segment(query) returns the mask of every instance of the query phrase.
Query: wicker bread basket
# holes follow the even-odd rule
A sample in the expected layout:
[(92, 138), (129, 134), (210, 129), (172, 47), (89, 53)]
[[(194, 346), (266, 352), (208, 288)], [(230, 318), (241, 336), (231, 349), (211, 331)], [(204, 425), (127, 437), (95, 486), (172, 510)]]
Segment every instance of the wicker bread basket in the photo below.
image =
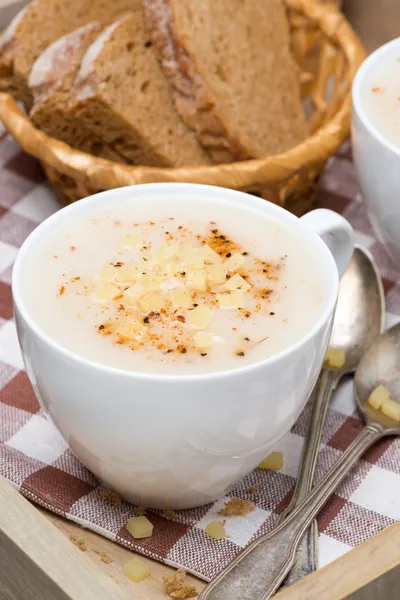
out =
[(282, 154), (254, 160), (221, 165), (178, 168), (165, 168), (123, 165), (82, 153), (46, 135), (35, 127), (9, 94), (0, 94), (0, 117), (8, 130), (26, 151), (40, 160), (61, 203), (68, 203), (102, 190), (140, 183), (173, 181), (194, 182), (250, 191), (281, 205), (299, 216), (312, 208), (318, 178), (327, 160), (339, 147), (349, 134), (351, 106), (351, 84), (356, 71), (365, 56), (363, 47), (343, 15), (329, 2), (324, 3), (319, 0), (285, 0), (288, 8), (291, 30), (293, 52), (301, 70), (302, 94), (310, 121), (310, 137), (297, 146)]

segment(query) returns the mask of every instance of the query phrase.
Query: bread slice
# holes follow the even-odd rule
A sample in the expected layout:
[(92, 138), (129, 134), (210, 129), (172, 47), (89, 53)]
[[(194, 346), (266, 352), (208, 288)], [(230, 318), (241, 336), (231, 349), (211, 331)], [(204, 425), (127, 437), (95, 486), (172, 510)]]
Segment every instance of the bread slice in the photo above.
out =
[(143, 11), (137, 11), (122, 17), (104, 31), (89, 48), (82, 60), (81, 67), (71, 91), (71, 112), (100, 139), (128, 161), (143, 165), (157, 165), (169, 167), (210, 163), (209, 157), (198, 142), (195, 135), (184, 123), (176, 112), (169, 88), (144, 27)]
[(177, 110), (186, 123), (195, 130), (200, 142), (211, 154), (215, 162), (229, 162), (280, 153), (300, 142), (307, 135), (307, 127), (301, 103), (299, 77), (290, 50), (289, 28), (284, 6), (281, 0), (187, 0), (143, 0), (148, 24), (152, 32), (152, 40), (164, 70), (171, 83)]
[(68, 106), (70, 89), (80, 66), (81, 60), (88, 48), (105, 27), (99, 22), (95, 21), (83, 26), (74, 31), (63, 36), (46, 48), (35, 62), (29, 75), (28, 85), (33, 98), (33, 103), (30, 116), (35, 125), (41, 129), (47, 134), (83, 151), (116, 161), (125, 162), (122, 158), (93, 135), (92, 131), (84, 126), (74, 115), (69, 113)]
[(31, 107), (32, 98), (27, 85), (30, 71), (35, 61), (45, 48), (60, 37), (94, 20), (106, 25), (110, 23), (122, 13), (128, 10), (134, 10), (140, 6), (140, 0), (32, 0), (14, 19), (2, 35), (0, 39), (0, 90), (12, 92), (16, 98), (24, 102), (27, 108)]

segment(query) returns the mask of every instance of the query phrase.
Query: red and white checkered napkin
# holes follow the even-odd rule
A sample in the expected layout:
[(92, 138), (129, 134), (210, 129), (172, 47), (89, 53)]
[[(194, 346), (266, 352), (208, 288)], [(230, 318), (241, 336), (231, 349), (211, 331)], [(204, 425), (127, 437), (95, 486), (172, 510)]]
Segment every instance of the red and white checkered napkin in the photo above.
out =
[[(38, 163), (23, 153), (9, 137), (3, 134), (0, 140), (0, 473), (28, 498), (121, 544), (172, 565), (182, 567), (207, 580), (212, 578), (231, 561), (237, 552), (251, 541), (274, 527), (280, 514), (288, 502), (294, 485), (307, 424), (307, 408), (277, 450), (283, 451), (285, 464), (281, 471), (255, 470), (232, 491), (230, 496), (255, 500), (256, 510), (244, 517), (228, 517), (226, 526), (229, 538), (216, 542), (205, 534), (204, 529), (210, 521), (222, 519), (216, 514), (225, 501), (192, 510), (178, 511), (175, 521), (166, 520), (160, 511), (149, 511), (148, 518), (155, 524), (152, 538), (134, 541), (125, 528), (125, 523), (133, 513), (133, 506), (128, 503), (114, 505), (100, 498), (98, 481), (72, 454), (54, 427), (40, 410), (23, 368), (13, 319), (10, 283), (13, 261), (25, 237), (46, 217), (59, 208), (46, 183)], [(386, 439), (365, 454), (319, 516), (320, 565), (326, 564), (391, 524), (400, 517), (400, 441)], [(400, 272), (390, 262), (383, 248), (374, 238), (357, 192), (349, 148), (345, 146), (337, 157), (330, 160), (323, 178), (320, 205), (337, 210), (350, 220), (357, 232), (357, 241), (370, 249), (377, 260), (385, 284), (389, 326), (400, 320)], [(329, 413), (318, 463), (317, 479), (322, 476), (359, 432), (361, 425), (354, 411), (352, 396), (352, 383), (349, 379), (340, 386)], [(256, 495), (249, 493), (248, 488), (256, 483), (260, 490)]]

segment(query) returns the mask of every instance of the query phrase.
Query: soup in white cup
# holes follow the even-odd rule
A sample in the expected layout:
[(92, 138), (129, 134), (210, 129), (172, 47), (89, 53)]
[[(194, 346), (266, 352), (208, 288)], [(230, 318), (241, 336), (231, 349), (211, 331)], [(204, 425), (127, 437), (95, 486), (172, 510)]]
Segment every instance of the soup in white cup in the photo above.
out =
[(256, 466), (294, 423), (315, 384), (328, 344), (338, 289), (338, 269), (342, 274), (350, 259), (353, 247), (352, 228), (341, 216), (321, 209), (299, 219), (276, 205), (242, 193), (215, 187), (186, 184), (151, 184), (103, 192), (60, 210), (36, 229), (21, 248), (13, 271), (13, 290), (17, 328), (27, 371), (40, 403), (80, 460), (109, 486), (140, 506), (186, 508), (210, 502), (224, 494), (227, 488)]
[(372, 225), (380, 241), (384, 243), (395, 261), (400, 264), (400, 37), (379, 48), (366, 59), (358, 71), (353, 84), (353, 109), (352, 132), (353, 154), (363, 198), (365, 202)]

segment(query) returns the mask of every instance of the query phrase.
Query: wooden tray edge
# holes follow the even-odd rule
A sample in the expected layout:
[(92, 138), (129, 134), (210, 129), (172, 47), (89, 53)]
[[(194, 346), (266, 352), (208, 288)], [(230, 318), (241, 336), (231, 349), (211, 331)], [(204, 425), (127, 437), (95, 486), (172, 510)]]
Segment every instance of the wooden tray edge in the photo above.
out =
[[(130, 582), (123, 576), (122, 565), (131, 557), (133, 553), (94, 533), (83, 529), (71, 522), (35, 507), (0, 477), (0, 557), (2, 589), (6, 597), (18, 599), (40, 597), (44, 600), (93, 600), (160, 600), (168, 598), (162, 589), (162, 575), (170, 571), (170, 567), (152, 562), (152, 575), (138, 585)], [(281, 600), (398, 600), (400, 587), (400, 522), (393, 525), (325, 567), (276, 595)], [(88, 552), (81, 553), (67, 538), (72, 535), (83, 538), (88, 547)], [(101, 563), (98, 552), (106, 552), (112, 559), (112, 564)], [(192, 582), (201, 590), (205, 583), (191, 578)]]

